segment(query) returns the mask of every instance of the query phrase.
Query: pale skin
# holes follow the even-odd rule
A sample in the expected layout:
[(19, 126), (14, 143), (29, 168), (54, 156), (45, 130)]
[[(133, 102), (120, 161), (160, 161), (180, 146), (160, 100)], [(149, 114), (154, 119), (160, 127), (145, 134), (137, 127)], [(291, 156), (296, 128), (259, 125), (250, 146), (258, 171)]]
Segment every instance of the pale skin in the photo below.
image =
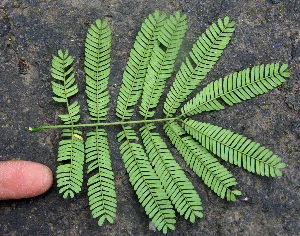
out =
[(53, 176), (51, 170), (46, 166), (39, 163), (29, 161), (15, 160), (8, 161), (0, 161), (0, 200), (18, 199), (34, 197), (44, 193), (52, 186), (53, 180)]

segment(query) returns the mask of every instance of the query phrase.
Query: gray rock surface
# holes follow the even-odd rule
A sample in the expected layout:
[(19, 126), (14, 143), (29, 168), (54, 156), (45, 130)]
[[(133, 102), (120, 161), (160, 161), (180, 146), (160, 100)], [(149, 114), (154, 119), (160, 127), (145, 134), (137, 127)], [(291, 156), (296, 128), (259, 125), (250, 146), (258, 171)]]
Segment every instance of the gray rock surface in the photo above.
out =
[[(90, 25), (97, 19), (107, 19), (112, 30), (112, 67), (109, 86), (111, 101), (108, 121), (117, 121), (115, 114), (115, 107), (124, 69), (132, 46), (142, 23), (149, 13), (153, 13), (156, 9), (171, 14), (178, 10), (188, 15), (188, 30), (176, 68), (202, 32), (219, 18), (227, 16), (236, 21), (236, 32), (224, 53), (205, 81), (199, 85), (197, 91), (210, 82), (233, 72), (256, 65), (277, 62), (288, 63), (291, 76), (285, 83), (269, 93), (218, 112), (202, 113), (197, 119), (223, 127), (248, 137), (264, 145), (282, 157), (287, 166), (284, 170), (282, 178), (267, 178), (251, 174), (242, 169), (225, 164), (238, 180), (242, 194), (235, 203), (220, 199), (202, 183), (200, 179), (183, 163), (174, 148), (170, 148), (193, 183), (202, 200), (204, 217), (193, 224), (188, 222), (181, 216), (177, 216), (176, 230), (168, 235), (298, 235), (300, 230), (299, 221), (300, 203), (299, 189), (300, 185), (299, 170), (300, 143), (299, 70), (300, 50), (299, 15), (300, 11), (299, 0), (257, 0), (239, 1), (235, 0), (167, 1), (138, 1), (62, 0), (25, 0), (21, 1), (1, 0), (0, 8), (0, 160), (18, 159), (35, 161), (45, 164), (55, 173), (57, 165), (57, 151), (60, 134), (60, 130), (49, 130), (31, 134), (24, 127), (61, 124), (57, 114), (63, 113), (64, 108), (51, 99), (52, 95), (50, 70), (52, 57), (60, 49), (68, 49), (74, 58), (74, 66), (80, 91), (74, 99), (78, 100), (81, 106), (81, 123), (89, 123), (84, 91), (84, 72), (83, 68), (85, 36)], [(114, 224), (107, 224), (100, 228), (90, 214), (86, 187), (73, 199), (63, 199), (55, 183), (47, 193), (35, 198), (0, 202), (0, 235), (160, 235), (146, 215), (136, 196), (126, 173), (115, 137), (120, 127), (108, 127), (112, 162), (116, 180), (118, 211)], [(169, 146), (170, 142), (164, 137)]]

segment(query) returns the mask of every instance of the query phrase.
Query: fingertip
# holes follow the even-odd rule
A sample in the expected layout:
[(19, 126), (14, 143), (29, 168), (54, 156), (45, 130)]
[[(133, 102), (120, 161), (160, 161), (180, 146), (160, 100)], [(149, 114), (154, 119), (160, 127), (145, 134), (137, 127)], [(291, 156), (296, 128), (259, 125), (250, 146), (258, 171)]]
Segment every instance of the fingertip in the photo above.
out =
[(44, 193), (50, 188), (53, 182), (53, 176), (51, 170), (46, 166), (42, 164), (29, 161), (25, 161), (13, 160), (11, 161), (0, 161), (0, 200), (18, 199), (25, 198), (34, 197)]

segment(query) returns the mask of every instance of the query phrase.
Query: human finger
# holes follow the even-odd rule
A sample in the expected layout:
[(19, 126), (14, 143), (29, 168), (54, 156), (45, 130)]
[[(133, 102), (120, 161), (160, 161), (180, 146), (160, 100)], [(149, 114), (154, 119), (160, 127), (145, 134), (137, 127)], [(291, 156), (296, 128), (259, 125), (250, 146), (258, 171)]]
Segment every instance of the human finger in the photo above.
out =
[(0, 161), (0, 200), (16, 199), (27, 198), (37, 196), (47, 191), (51, 186), (53, 182), (53, 176), (51, 170), (46, 166), (39, 163), (29, 161), (15, 160), (11, 160), (9, 161)]

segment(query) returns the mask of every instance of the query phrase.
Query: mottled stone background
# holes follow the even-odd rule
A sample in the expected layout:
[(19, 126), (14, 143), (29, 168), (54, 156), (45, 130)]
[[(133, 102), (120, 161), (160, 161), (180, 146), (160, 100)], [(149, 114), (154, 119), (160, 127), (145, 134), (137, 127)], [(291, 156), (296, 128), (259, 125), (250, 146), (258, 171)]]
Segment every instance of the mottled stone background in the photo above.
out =
[[(282, 178), (266, 178), (249, 173), (242, 169), (225, 164), (239, 181), (238, 187), (243, 193), (234, 204), (220, 199), (182, 162), (180, 157), (164, 135), (165, 140), (193, 183), (203, 202), (204, 217), (191, 224), (178, 215), (176, 229), (168, 235), (298, 235), (300, 206), (299, 195), (300, 180), (299, 175), (299, 138), (300, 134), (299, 79), (299, 22), (300, 6), (298, 0), (203, 0), (195, 1), (172, 0), (146, 1), (64, 0), (60, 1), (50, 0), (0, 0), (0, 160), (18, 159), (36, 161), (49, 166), (54, 173), (57, 166), (57, 151), (60, 134), (60, 130), (49, 130), (31, 134), (25, 130), (25, 126), (35, 126), (61, 124), (58, 115), (64, 112), (64, 107), (51, 100), (52, 95), (50, 71), (52, 57), (60, 49), (68, 49), (73, 57), (77, 82), (80, 88), (79, 94), (73, 98), (80, 102), (82, 114), (81, 123), (89, 122), (84, 91), (84, 45), (87, 28), (98, 19), (107, 19), (112, 30), (112, 66), (109, 87), (111, 101), (108, 121), (116, 121), (115, 108), (122, 77), (129, 53), (141, 24), (148, 15), (157, 9), (171, 14), (178, 10), (188, 15), (188, 29), (176, 67), (177, 70), (181, 60), (186, 56), (192, 45), (203, 31), (219, 18), (227, 16), (236, 21), (236, 31), (223, 55), (205, 81), (198, 86), (197, 91), (210, 82), (233, 72), (256, 65), (277, 62), (288, 63), (291, 76), (285, 83), (269, 93), (218, 112), (203, 113), (196, 118), (242, 134), (264, 145), (282, 157), (287, 166), (284, 170)], [(116, 180), (118, 211), (114, 224), (106, 224), (102, 227), (98, 227), (97, 220), (92, 218), (88, 205), (87, 191), (86, 187), (73, 199), (64, 200), (58, 191), (55, 183), (48, 192), (37, 198), (0, 202), (0, 235), (161, 235), (153, 227), (138, 200), (128, 179), (118, 148), (118, 144), (115, 137), (120, 127), (108, 127), (112, 162)]]

